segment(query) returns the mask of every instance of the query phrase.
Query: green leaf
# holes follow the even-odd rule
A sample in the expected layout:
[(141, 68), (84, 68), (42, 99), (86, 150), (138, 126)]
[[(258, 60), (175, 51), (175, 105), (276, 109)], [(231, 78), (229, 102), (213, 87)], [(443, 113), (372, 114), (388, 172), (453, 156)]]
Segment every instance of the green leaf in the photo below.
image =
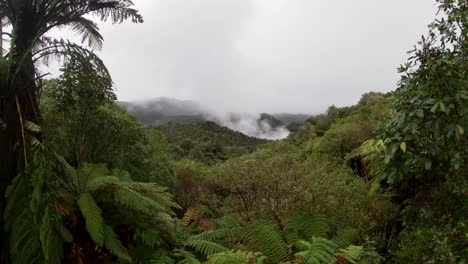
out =
[(407, 149), (407, 146), (405, 142), (402, 142), (400, 145), (400, 149), (404, 152), (402, 153), (406, 153)]
[(130, 256), (128, 254), (127, 250), (122, 244), (117, 235), (113, 230), (112, 227), (105, 225), (104, 230), (105, 235), (105, 239), (104, 244), (106, 248), (112, 252), (112, 254), (116, 256), (121, 260), (125, 262), (131, 262), (132, 260)]
[(439, 103), (437, 103), (431, 108), (431, 112), (434, 113), (436, 112), (439, 106)]
[(41, 131), (41, 127), (38, 125), (30, 121), (26, 121), (24, 124), (24, 127), (30, 131), (33, 132), (39, 133)]
[(101, 210), (94, 200), (94, 198), (88, 193), (84, 193), (79, 196), (77, 202), (78, 206), (85, 220), (86, 224), (86, 228), (91, 237), (95, 243), (101, 246), (104, 244), (105, 238), (104, 227), (105, 227), (103, 218)]
[(462, 135), (464, 134), (464, 128), (461, 126), (457, 124), (456, 127), (458, 131), (459, 134)]

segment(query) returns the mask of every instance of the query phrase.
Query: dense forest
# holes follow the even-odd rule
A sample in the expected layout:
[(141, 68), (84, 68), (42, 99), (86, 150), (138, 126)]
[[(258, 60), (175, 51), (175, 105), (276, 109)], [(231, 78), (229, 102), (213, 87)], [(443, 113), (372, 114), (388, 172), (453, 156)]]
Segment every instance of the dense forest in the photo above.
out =
[[(367, 92), (354, 106), (342, 107), (330, 106), (325, 113), (289, 125), (291, 133), (286, 139), (273, 141), (250, 137), (211, 122), (169, 123), (158, 126), (143, 125), (117, 101), (111, 77), (102, 60), (92, 51), (104, 42), (96, 24), (88, 17), (120, 23), (126, 20), (140, 24), (144, 20), (129, 0), (108, 1), (56, 0), (18, 1), (0, 0), (0, 27), (5, 29), (2, 35), (10, 49), (0, 51), (0, 263), (182, 263), (240, 263), (291, 264), (316, 263), (466, 263), (468, 259), (467, 143), (468, 117), (468, 3), (464, 0), (437, 0), (440, 15), (428, 26), (428, 32), (409, 54), (408, 62), (400, 66), (401, 80), (391, 93)], [(39, 63), (58, 58), (63, 59), (59, 78), (45, 79), (38, 69)], [(64, 40), (56, 39), (48, 32), (54, 28), (68, 28), (83, 36), (83, 46)]]

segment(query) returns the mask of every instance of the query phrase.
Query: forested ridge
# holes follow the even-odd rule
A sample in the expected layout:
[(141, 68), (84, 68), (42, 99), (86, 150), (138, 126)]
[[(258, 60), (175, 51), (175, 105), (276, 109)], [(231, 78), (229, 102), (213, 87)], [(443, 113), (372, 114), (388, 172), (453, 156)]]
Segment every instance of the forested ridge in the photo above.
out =
[[(10, 49), (0, 52), (0, 224), (0, 263), (169, 263), (249, 264), (364, 263), (466, 263), (468, 259), (467, 143), (468, 115), (468, 66), (467, 47), (468, 3), (464, 0), (438, 0), (439, 16), (428, 26), (428, 31), (409, 53), (408, 62), (400, 66), (401, 79), (393, 93), (368, 92), (354, 105), (346, 107), (330, 106), (324, 113), (290, 124), (291, 134), (285, 139), (272, 141), (246, 136), (210, 121), (184, 124), (170, 122), (157, 126), (143, 125), (117, 101), (111, 76), (95, 52), (104, 42), (97, 25), (88, 17), (120, 23), (126, 20), (142, 24), (143, 18), (128, 0), (110, 1), (54, 0), (18, 1), (0, 0), (0, 28), (10, 29), (2, 35)], [(59, 78), (46, 78), (38, 69), (39, 62), (57, 57), (62, 59)], [(47, 32), (56, 27), (71, 29), (83, 37), (82, 45), (54, 38)]]

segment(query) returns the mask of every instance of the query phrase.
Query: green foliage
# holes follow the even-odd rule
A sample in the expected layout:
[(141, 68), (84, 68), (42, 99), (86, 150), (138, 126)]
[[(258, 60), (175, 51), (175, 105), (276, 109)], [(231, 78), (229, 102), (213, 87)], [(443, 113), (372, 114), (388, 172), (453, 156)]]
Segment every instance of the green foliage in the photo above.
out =
[(230, 158), (236, 157), (253, 152), (257, 146), (268, 142), (267, 140), (250, 137), (238, 132), (233, 131), (227, 128), (220, 126), (213, 122), (201, 122), (203, 123), (187, 124), (169, 123), (164, 125), (158, 126), (157, 129), (163, 132), (166, 137), (168, 142), (172, 144), (174, 153), (178, 159), (189, 159), (202, 162), (206, 164), (213, 164), (217, 162), (226, 160)]
[(296, 242), (296, 246), (300, 251), (295, 254), (295, 256), (301, 259), (305, 263), (309, 263), (313, 264), (318, 263), (334, 263), (336, 258), (335, 259), (335, 255), (338, 249), (336, 245), (331, 241), (327, 239), (323, 238), (312, 238), (311, 242), (303, 241), (303, 240)]
[[(163, 135), (158, 131), (151, 129), (143, 129), (139, 123), (122, 108), (113, 101), (114, 97), (111, 86), (95, 86), (92, 74), (79, 73), (79, 64), (76, 69), (63, 69), (64, 74), (57, 80), (50, 80), (44, 83), (45, 91), (42, 101), (45, 116), (46, 130), (49, 144), (68, 160), (77, 165), (84, 162), (105, 163), (111, 167), (126, 170), (133, 176), (135, 180), (147, 182), (155, 182), (174, 190), (176, 183), (176, 179), (169, 146)], [(73, 79), (79, 78), (80, 82)], [(93, 96), (87, 96), (90, 92)]]
[(86, 222), (86, 228), (94, 242), (101, 247), (104, 243), (104, 226), (105, 226), (101, 211), (99, 207), (94, 200), (94, 199), (89, 193), (85, 192), (80, 195), (77, 200), (77, 204)]
[(284, 147), (284, 143), (271, 143), (271, 145), (267, 146), (252, 154), (229, 160), (223, 164), (215, 168), (214, 172), (216, 176), (212, 179), (223, 189), (225, 193), (229, 194), (226, 201), (234, 211), (238, 213), (244, 221), (249, 221), (257, 215), (265, 214), (273, 221), (281, 221), (289, 211), (304, 204), (304, 194), (306, 186), (305, 181), (305, 174), (301, 164), (297, 149), (291, 146)]
[(346, 155), (350, 153), (355, 149), (361, 146), (365, 141), (373, 138), (375, 130), (379, 121), (383, 120), (389, 114), (388, 103), (382, 96), (376, 97), (379, 99), (368, 99), (369, 95), (363, 95), (360, 105), (359, 105), (345, 117), (341, 118), (336, 118), (330, 128), (325, 132), (323, 136), (312, 140), (312, 152), (321, 155), (325, 155), (331, 158), (336, 158), (343, 159)]
[[(386, 143), (384, 178), (389, 185), (397, 187), (406, 184), (412, 185), (442, 180), (454, 180), (458, 177), (463, 177), (457, 171), (464, 170), (466, 163), (467, 140), (464, 132), (468, 126), (468, 94), (466, 89), (468, 82), (468, 76), (466, 54), (467, 50), (466, 29), (468, 22), (465, 14), (466, 6), (459, 1), (440, 1), (440, 7), (448, 17), (437, 21), (430, 25), (429, 37), (422, 40), (419, 47), (415, 48), (409, 62), (399, 69), (403, 74), (398, 88), (393, 97), (393, 104), (396, 111), (395, 117), (387, 122), (379, 135)], [(410, 68), (417, 65), (416, 69)]]
[(466, 228), (459, 228), (466, 225), (466, 192), (468, 185), (466, 174), (467, 166), (467, 137), (465, 132), (468, 127), (468, 94), (466, 88), (468, 84), (468, 74), (467, 53), (468, 43), (466, 38), (468, 21), (466, 1), (449, 0), (437, 1), (442, 17), (429, 25), (429, 34), (421, 40), (410, 53), (409, 61), (399, 68), (402, 75), (398, 88), (393, 95), (394, 117), (386, 122), (379, 133), (379, 138), (384, 141), (385, 147), (383, 152), (384, 158), (381, 172), (383, 185), (396, 194), (395, 201), (402, 207), (401, 220), (405, 228), (399, 237), (401, 243), (393, 246), (400, 249), (395, 251), (396, 261), (410, 262), (416, 259), (434, 263), (456, 263), (466, 259)]
[(184, 244), (187, 246), (195, 249), (195, 251), (205, 257), (209, 256), (210, 255), (222, 252), (228, 251), (228, 248), (225, 247), (214, 242), (206, 240), (202, 240), (190, 239)]
[(247, 263), (256, 264), (261, 264), (265, 263), (265, 257), (260, 253), (255, 252), (235, 251), (227, 251), (229, 252), (224, 252), (211, 255), (208, 259), (207, 264), (243, 264)]
[[(131, 261), (126, 244), (115, 231), (115, 227), (124, 224), (139, 234), (149, 232), (158, 234), (159, 246), (170, 243), (173, 239), (172, 209), (178, 206), (171, 201), (171, 195), (167, 194), (164, 189), (154, 184), (133, 182), (128, 180), (122, 180), (115, 176), (109, 176), (105, 166), (86, 164), (78, 169), (71, 168), (59, 155), (57, 162), (53, 163), (54, 157), (46, 157), (42, 151), (37, 150), (34, 154), (30, 165), (31, 172), (17, 177), (7, 193), (8, 204), (6, 218), (7, 226), (11, 233), (10, 238), (12, 249), (11, 256), (15, 263), (36, 263), (40, 262), (55, 263), (61, 263), (64, 257), (67, 259), (100, 258), (103, 253), (101, 247), (122, 261), (127, 262)], [(83, 255), (63, 250), (65, 242), (86, 249), (88, 244), (95, 244)], [(142, 239), (137, 235), (137, 240), (144, 243), (149, 241)], [(155, 246), (155, 242), (146, 244), (150, 247)], [(23, 205), (20, 210), (16, 209), (18, 205)], [(84, 222), (80, 223), (81, 216)]]

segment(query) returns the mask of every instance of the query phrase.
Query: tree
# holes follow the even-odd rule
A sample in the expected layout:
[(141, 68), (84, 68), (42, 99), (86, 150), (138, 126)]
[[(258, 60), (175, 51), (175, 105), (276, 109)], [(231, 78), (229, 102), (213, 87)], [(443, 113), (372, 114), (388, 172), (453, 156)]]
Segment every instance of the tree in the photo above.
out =
[[(12, 178), (24, 169), (26, 164), (26, 151), (25, 134), (33, 134), (38, 140), (42, 140), (41, 130), (31, 131), (25, 129), (26, 121), (41, 125), (41, 116), (38, 104), (39, 86), (37, 81), (40, 77), (35, 67), (38, 61), (45, 60), (51, 55), (63, 55), (67, 57), (86, 58), (87, 65), (99, 67), (103, 71), (107, 71), (103, 63), (92, 51), (67, 41), (54, 39), (46, 34), (52, 29), (67, 27), (81, 35), (82, 41), (87, 43), (91, 48), (99, 48), (102, 44), (103, 39), (99, 32), (97, 24), (84, 16), (88, 14), (96, 15), (101, 21), (111, 18), (112, 22), (119, 23), (129, 18), (136, 23), (141, 23), (143, 20), (141, 16), (135, 9), (131, 8), (133, 4), (131, 0), (72, 0), (68, 1), (56, 0), (0, 0), (0, 23), (7, 23), (12, 27), (11, 33), (3, 34), (10, 37), (10, 49), (6, 56), (0, 59), (0, 156), (2, 160), (0, 168), (0, 212), (4, 206), (3, 200), (5, 188), (11, 183)], [(3, 214), (1, 214), (1, 223), (3, 227)]]
[(402, 75), (398, 88), (393, 95), (394, 117), (386, 123), (379, 134), (385, 145), (382, 173), (383, 184), (395, 194), (395, 202), (402, 208), (400, 222), (404, 228), (401, 234), (397, 262), (406, 263), (417, 261), (436, 263), (458, 263), (466, 258), (466, 194), (468, 187), (468, 181), (466, 176), (468, 147), (466, 132), (468, 128), (468, 43), (467, 39), (468, 7), (466, 0), (439, 0), (439, 12), (443, 14), (442, 18), (435, 20), (429, 27), (429, 34), (421, 40), (411, 53), (409, 61), (400, 68)]

